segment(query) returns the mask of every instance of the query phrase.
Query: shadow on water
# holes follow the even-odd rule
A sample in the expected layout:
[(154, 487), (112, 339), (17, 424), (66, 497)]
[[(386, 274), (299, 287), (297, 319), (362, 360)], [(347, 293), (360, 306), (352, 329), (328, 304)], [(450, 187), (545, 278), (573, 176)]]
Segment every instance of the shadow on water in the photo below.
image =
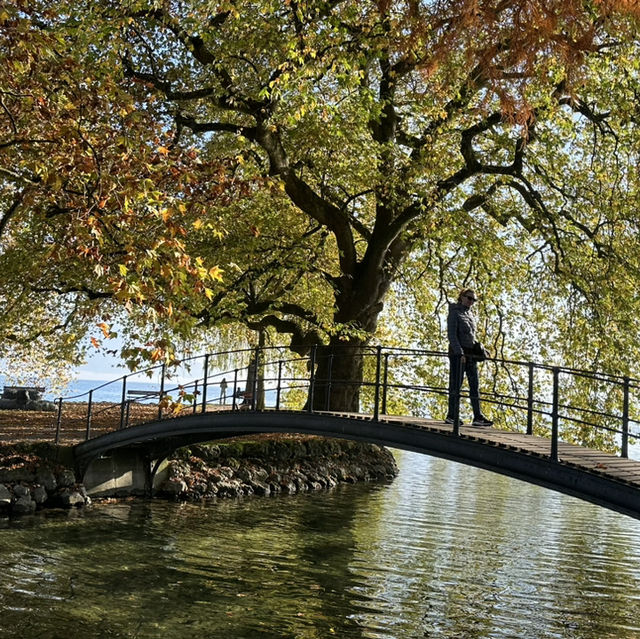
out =
[(169, 637), (280, 638), (401, 638), (444, 637), (494, 639), (521, 637), (541, 639), (629, 639), (640, 635), (640, 566), (633, 556), (640, 540), (640, 522), (534, 486), (472, 468), (409, 453), (397, 453), (402, 473), (392, 484), (364, 484), (305, 494), (217, 501), (206, 504), (177, 504), (157, 501), (102, 504), (83, 512), (39, 516), (4, 523), (0, 533), (0, 637)]

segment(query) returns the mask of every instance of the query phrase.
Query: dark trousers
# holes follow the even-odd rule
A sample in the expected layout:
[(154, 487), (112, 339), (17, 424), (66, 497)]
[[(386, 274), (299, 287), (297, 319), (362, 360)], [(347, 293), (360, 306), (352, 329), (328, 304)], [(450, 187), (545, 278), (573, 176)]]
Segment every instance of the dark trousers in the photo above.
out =
[(460, 390), (462, 385), (464, 373), (466, 375), (469, 387), (470, 400), (473, 411), (473, 415), (474, 419), (480, 418), (482, 414), (480, 409), (479, 390), (479, 381), (477, 361), (469, 356), (465, 356), (465, 363), (462, 365), (461, 357), (450, 354), (449, 357), (450, 366), (449, 373), (449, 401), (447, 418), (453, 419), (455, 414), (455, 404), (460, 398)]

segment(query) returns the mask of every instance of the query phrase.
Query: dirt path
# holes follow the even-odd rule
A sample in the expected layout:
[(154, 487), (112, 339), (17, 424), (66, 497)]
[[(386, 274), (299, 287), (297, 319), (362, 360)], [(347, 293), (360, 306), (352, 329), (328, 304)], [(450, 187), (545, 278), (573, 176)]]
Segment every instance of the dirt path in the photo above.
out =
[[(8, 444), (12, 443), (41, 441), (54, 442), (56, 437), (58, 411), (0, 410), (0, 443)], [(86, 438), (87, 418), (87, 403), (68, 403), (63, 405), (60, 433), (60, 444), (71, 445), (82, 441)], [(120, 424), (120, 404), (96, 403), (92, 405), (91, 434), (94, 436), (117, 429)], [(130, 426), (151, 419), (157, 414), (158, 406), (152, 405), (131, 404), (129, 420)]]

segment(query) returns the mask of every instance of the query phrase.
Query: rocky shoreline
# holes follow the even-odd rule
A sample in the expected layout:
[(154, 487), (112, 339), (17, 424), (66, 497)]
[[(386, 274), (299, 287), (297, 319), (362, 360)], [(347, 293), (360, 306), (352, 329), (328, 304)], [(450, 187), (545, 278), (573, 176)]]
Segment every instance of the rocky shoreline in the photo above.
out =
[(218, 497), (234, 497), (253, 494), (266, 495), (281, 493), (293, 493), (330, 488), (340, 483), (354, 483), (360, 481), (389, 481), (399, 473), (396, 462), (390, 451), (380, 446), (345, 440), (328, 439), (310, 436), (280, 436), (260, 439), (239, 439), (223, 443), (192, 446), (178, 450), (168, 464), (168, 476), (159, 486), (160, 494), (177, 499), (196, 500)]
[(0, 446), (0, 516), (32, 515), (36, 510), (44, 508), (58, 508), (69, 509), (88, 505), (92, 502), (82, 484), (78, 483), (70, 464), (59, 461), (60, 457), (70, 459), (69, 455), (61, 455), (61, 449), (50, 444), (18, 444), (7, 446)]
[[(397, 475), (398, 469), (391, 451), (377, 445), (311, 436), (289, 435), (272, 435), (253, 438), (239, 438), (213, 444), (201, 444), (179, 449), (174, 453), (157, 479), (154, 496), (185, 501), (283, 493), (292, 493), (331, 488), (340, 483), (353, 483), (361, 481), (389, 481)], [(30, 514), (45, 508), (75, 508), (92, 504), (83, 484), (78, 483), (72, 468), (70, 449), (46, 444), (28, 444), (0, 445), (0, 517)]]

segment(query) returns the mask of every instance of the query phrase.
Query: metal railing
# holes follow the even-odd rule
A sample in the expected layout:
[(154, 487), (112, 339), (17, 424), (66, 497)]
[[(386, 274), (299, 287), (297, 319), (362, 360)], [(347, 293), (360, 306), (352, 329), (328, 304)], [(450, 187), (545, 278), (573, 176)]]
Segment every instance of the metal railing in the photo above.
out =
[[(115, 427), (122, 429), (137, 424), (184, 414), (220, 410), (304, 410), (308, 412), (350, 409), (335, 405), (336, 397), (357, 396), (357, 410), (375, 420), (385, 415), (441, 417), (448, 401), (448, 354), (443, 352), (414, 349), (345, 346), (336, 348), (314, 347), (308, 356), (296, 356), (289, 350), (279, 347), (232, 350), (187, 358), (171, 368), (162, 364), (106, 382), (84, 393), (57, 399), (56, 444), (67, 432), (82, 432), (85, 440)], [(640, 380), (590, 371), (512, 360), (488, 359), (482, 365), (480, 401), (500, 407), (501, 428), (514, 421), (513, 430), (550, 437), (550, 459), (558, 460), (558, 442), (567, 440), (597, 448), (618, 449), (622, 457), (628, 457), (630, 439), (640, 438)], [(346, 361), (357, 361), (361, 379), (340, 375), (341, 365)], [(469, 399), (468, 391), (454, 391), (458, 412), (463, 400)], [(112, 397), (117, 390), (119, 401), (96, 401), (108, 388)], [(132, 386), (156, 377), (153, 388), (137, 389)], [(460, 421), (455, 419), (453, 433), (460, 434)], [(72, 415), (64, 414), (72, 406)], [(78, 415), (78, 406), (86, 411)], [(192, 378), (193, 369), (200, 372)]]

